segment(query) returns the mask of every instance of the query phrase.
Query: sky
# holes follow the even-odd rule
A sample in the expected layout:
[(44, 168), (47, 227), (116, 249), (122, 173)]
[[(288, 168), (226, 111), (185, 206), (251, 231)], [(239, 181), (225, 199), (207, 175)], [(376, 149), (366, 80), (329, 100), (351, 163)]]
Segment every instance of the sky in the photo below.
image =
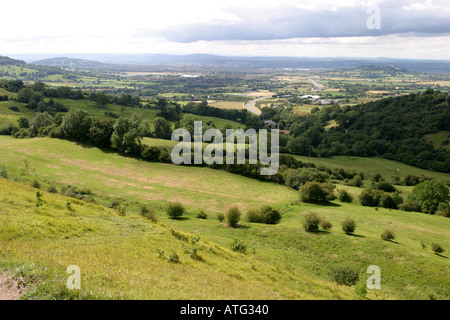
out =
[(19, 3), (14, 1), (2, 2), (2, 17), (0, 21), (0, 55), (15, 54), (50, 54), (61, 55), (65, 53), (157, 53), (180, 54), (202, 53), (232, 56), (285, 56), (308, 57), (379, 57), (425, 59), (450, 59), (450, 0), (336, 0), (191, 0), (187, 1), (163, 0), (154, 1), (134, 0), (121, 1), (85, 0), (70, 1), (52, 0), (23, 0)]

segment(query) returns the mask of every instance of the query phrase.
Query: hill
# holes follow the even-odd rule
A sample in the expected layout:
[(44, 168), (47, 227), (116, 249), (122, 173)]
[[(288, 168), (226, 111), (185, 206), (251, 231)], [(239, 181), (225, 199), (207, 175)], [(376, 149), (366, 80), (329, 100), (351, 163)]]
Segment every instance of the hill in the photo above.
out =
[(31, 64), (37, 65), (68, 68), (81, 69), (97, 68), (105, 66), (103, 65), (105, 64), (95, 61), (69, 58), (65, 57), (58, 57), (56, 58), (46, 59), (35, 61)]
[[(48, 186), (56, 186), (57, 190), (69, 185), (92, 195), (79, 199), (42, 191), (43, 207), (36, 208), (35, 190), (16, 182), (0, 179), (0, 187), (2, 232), (0, 236), (0, 267), (9, 270), (19, 269), (36, 289), (36, 297), (60, 298), (71, 297), (74, 293), (63, 289), (67, 265), (78, 265), (83, 271), (81, 298), (200, 299), (342, 299), (361, 298), (356, 288), (364, 285), (367, 277), (365, 271), (369, 265), (379, 265), (382, 273), (382, 290), (367, 293), (368, 299), (446, 299), (450, 297), (446, 257), (433, 254), (429, 248), (433, 241), (450, 248), (450, 240), (447, 236), (450, 220), (444, 217), (394, 210), (369, 208), (335, 201), (331, 207), (298, 203), (295, 191), (284, 187), (205, 168), (189, 168), (149, 163), (56, 139), (29, 139), (19, 140), (8, 137), (0, 137), (3, 148), (2, 163), (8, 168), (10, 178), (27, 184), (37, 178), (43, 191)], [(241, 228), (229, 228), (214, 217), (234, 203), (244, 210), (270, 204), (284, 213), (280, 224), (272, 225), (250, 223), (243, 219)], [(349, 265), (358, 271), (360, 279), (356, 287), (334, 284), (329, 275), (331, 267)], [(302, 227), (303, 215), (312, 211), (331, 221), (334, 227), (330, 232), (306, 233)], [(168, 220), (164, 209), (167, 200), (183, 202), (189, 210), (184, 219)], [(348, 236), (340, 230), (340, 224), (347, 216), (357, 220), (356, 236)], [(154, 209), (159, 222), (154, 224), (139, 216), (139, 207), (142, 203)], [(234, 239), (239, 239), (247, 245), (247, 254), (234, 253), (230, 248)], [(385, 228), (393, 229), (397, 235), (396, 242), (386, 242), (379, 238)], [(117, 199), (127, 206), (125, 217), (118, 211), (107, 208)], [(182, 263), (173, 264), (165, 260), (174, 251)], [(196, 219), (195, 215), (202, 208), (208, 215), (207, 219)], [(201, 239), (186, 242), (181, 239), (183, 234), (190, 239)], [(31, 161), (25, 170), (23, 160)]]

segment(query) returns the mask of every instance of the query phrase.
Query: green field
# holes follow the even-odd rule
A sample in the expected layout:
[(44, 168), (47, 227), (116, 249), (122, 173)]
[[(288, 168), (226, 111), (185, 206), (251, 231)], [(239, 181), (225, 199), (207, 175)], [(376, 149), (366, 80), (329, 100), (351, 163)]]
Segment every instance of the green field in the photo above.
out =
[[(2, 148), (1, 164), (8, 168), (10, 177), (26, 184), (35, 178), (42, 183), (44, 205), (38, 209), (35, 205), (34, 189), (12, 181), (0, 180), (0, 252), (0, 268), (21, 271), (31, 282), (35, 297), (63, 298), (75, 294), (63, 288), (67, 265), (79, 265), (82, 271), (82, 289), (76, 297), (156, 299), (360, 299), (354, 288), (333, 283), (327, 275), (332, 265), (350, 264), (360, 271), (360, 279), (356, 287), (364, 285), (368, 275), (364, 272), (370, 264), (381, 268), (382, 289), (367, 293), (367, 299), (450, 299), (448, 254), (436, 255), (430, 249), (431, 242), (437, 242), (447, 249), (450, 245), (448, 234), (450, 220), (444, 217), (394, 210), (370, 208), (336, 201), (330, 206), (299, 204), (295, 190), (274, 184), (266, 183), (216, 170), (146, 162), (56, 139), (40, 138), (19, 140), (8, 137), (0, 137)], [(279, 225), (261, 225), (242, 221), (242, 228), (228, 228), (214, 217), (233, 204), (243, 209), (259, 207), (264, 204), (273, 205), (284, 214)], [(97, 205), (45, 192), (45, 187), (50, 184), (58, 186), (69, 184), (92, 189)], [(302, 229), (302, 216), (307, 212), (315, 212), (332, 222), (334, 228), (328, 232), (308, 233)], [(166, 217), (164, 209), (166, 201), (180, 201), (188, 207), (188, 213), (184, 219), (171, 220)], [(145, 204), (155, 209), (160, 222), (155, 225), (138, 216), (137, 209), (138, 204)], [(101, 205), (122, 197), (129, 205), (126, 216), (119, 216), (116, 211)], [(354, 237), (340, 231), (340, 224), (347, 216), (356, 219), (357, 227)], [(173, 238), (171, 228), (202, 239), (196, 244), (184, 242)], [(231, 252), (230, 246), (234, 239), (240, 239), (248, 245), (247, 255)], [(164, 250), (166, 258), (173, 251), (179, 255), (181, 263), (173, 264), (161, 259), (152, 249)], [(387, 242), (380, 239), (380, 235), (387, 227), (396, 233), (396, 242)], [(208, 220), (197, 219), (193, 216), (200, 208), (207, 212)], [(24, 164), (23, 159), (32, 162), (29, 174), (20, 169)], [(191, 259), (193, 246), (202, 260)], [(67, 208), (66, 201), (72, 201), (71, 210)], [(256, 248), (255, 258), (250, 248)]]
[(349, 156), (336, 156), (328, 158), (320, 158), (294, 155), (292, 156), (298, 160), (299, 160), (316, 164), (318, 166), (324, 166), (330, 168), (340, 168), (359, 173), (362, 172), (366, 175), (372, 176), (378, 173), (381, 174), (388, 182), (393, 176), (397, 176), (403, 178), (407, 175), (423, 176), (431, 178), (435, 178), (444, 181), (450, 181), (450, 174), (430, 171), (407, 165), (399, 162), (377, 157), (370, 157), (366, 158)]

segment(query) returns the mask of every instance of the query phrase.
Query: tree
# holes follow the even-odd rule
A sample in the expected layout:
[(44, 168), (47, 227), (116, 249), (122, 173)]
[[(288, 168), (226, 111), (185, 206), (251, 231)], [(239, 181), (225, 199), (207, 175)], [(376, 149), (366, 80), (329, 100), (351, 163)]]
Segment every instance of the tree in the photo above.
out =
[(119, 118), (114, 125), (114, 131), (111, 137), (111, 147), (123, 153), (135, 153), (139, 150), (141, 143), (142, 138), (142, 134), (139, 128), (139, 124), (137, 121), (133, 121), (129, 119)]
[(185, 209), (181, 203), (177, 202), (173, 203), (169, 203), (166, 210), (169, 217), (173, 219), (177, 219), (182, 216), (185, 212)]
[(104, 93), (99, 93), (97, 94), (96, 103), (100, 106), (105, 107), (110, 101), (110, 97)]
[(63, 116), (62, 123), (61, 125), (64, 136), (69, 139), (73, 139), (77, 141), (85, 141), (88, 139), (90, 124), (91, 126), (91, 120), (87, 112), (83, 110), (79, 109), (74, 109), (76, 110), (71, 110)]
[(299, 189), (300, 197), (303, 202), (312, 203), (326, 203), (330, 201), (335, 199), (333, 192), (335, 186), (330, 183), (307, 182)]
[(349, 218), (346, 218), (342, 223), (342, 227), (343, 231), (347, 234), (351, 234), (355, 231), (356, 227), (356, 224), (354, 220)]
[(236, 207), (232, 207), (227, 211), (226, 216), (226, 221), (229, 226), (235, 228), (237, 228), (241, 217), (241, 213), (239, 209)]
[(170, 139), (172, 134), (172, 126), (170, 122), (163, 118), (159, 117), (157, 117), (154, 121), (154, 136), (158, 138), (165, 139)]
[(36, 115), (29, 122), (29, 126), (28, 130), (32, 136), (37, 136), (39, 128), (50, 126), (53, 122), (53, 119), (51, 115), (46, 112), (42, 112), (44, 113), (36, 113)]
[(17, 95), (17, 100), (20, 102), (25, 103), (29, 103), (33, 95), (33, 90), (30, 88), (22, 88), (24, 89), (20, 89)]
[(438, 210), (440, 203), (444, 203), (448, 204), (450, 199), (449, 194), (449, 188), (445, 184), (435, 179), (433, 180), (425, 181), (416, 185), (413, 190), (410, 196), (410, 200), (418, 202), (421, 206), (423, 211), (428, 213), (433, 214)]
[(93, 119), (90, 126), (89, 131), (89, 141), (94, 145), (100, 147), (107, 147), (111, 146), (111, 137), (114, 130), (113, 125), (114, 127), (114, 120), (108, 119)]

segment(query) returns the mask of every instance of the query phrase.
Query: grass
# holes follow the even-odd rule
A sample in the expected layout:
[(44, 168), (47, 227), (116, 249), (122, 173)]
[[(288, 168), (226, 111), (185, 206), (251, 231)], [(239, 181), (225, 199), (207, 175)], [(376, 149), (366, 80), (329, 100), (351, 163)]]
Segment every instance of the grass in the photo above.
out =
[[(435, 148), (439, 148), (450, 149), (450, 139), (450, 132), (446, 131), (440, 131), (440, 132), (433, 134), (429, 134), (425, 136), (425, 139), (433, 144)], [(447, 142), (447, 144), (444, 143)]]
[(331, 168), (342, 168), (351, 171), (362, 172), (367, 176), (372, 176), (378, 173), (381, 174), (388, 182), (394, 176), (396, 175), (403, 179), (407, 175), (424, 176), (438, 179), (444, 181), (450, 180), (450, 174), (430, 171), (422, 169), (398, 162), (382, 158), (374, 157), (366, 157), (340, 156), (336, 156), (328, 158), (319, 158), (295, 155), (292, 157), (305, 162), (309, 162)]

